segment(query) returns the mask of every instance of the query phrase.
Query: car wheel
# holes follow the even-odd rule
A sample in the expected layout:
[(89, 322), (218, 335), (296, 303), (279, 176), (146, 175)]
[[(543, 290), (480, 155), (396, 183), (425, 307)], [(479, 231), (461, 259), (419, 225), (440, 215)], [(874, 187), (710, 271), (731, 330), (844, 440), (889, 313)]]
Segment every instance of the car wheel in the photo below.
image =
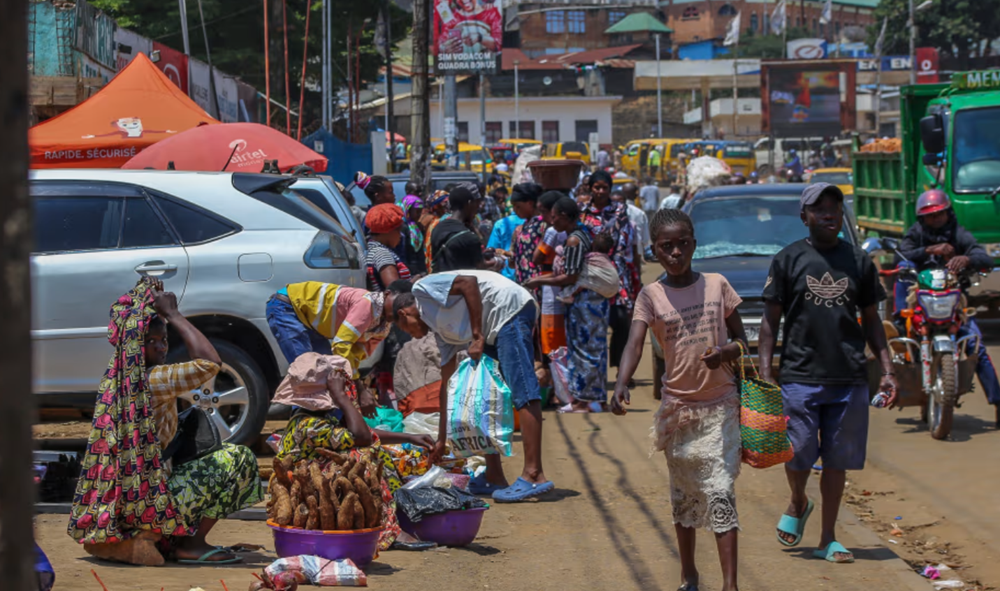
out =
[[(222, 361), (221, 369), (216, 378), (201, 389), (188, 392), (180, 396), (182, 406), (199, 405), (209, 414), (219, 431), (223, 441), (237, 445), (250, 445), (256, 442), (265, 422), (269, 403), (268, 388), (263, 372), (249, 354), (238, 347), (226, 341), (210, 339)], [(186, 348), (182, 347), (170, 353), (170, 361), (174, 363), (189, 360)]]

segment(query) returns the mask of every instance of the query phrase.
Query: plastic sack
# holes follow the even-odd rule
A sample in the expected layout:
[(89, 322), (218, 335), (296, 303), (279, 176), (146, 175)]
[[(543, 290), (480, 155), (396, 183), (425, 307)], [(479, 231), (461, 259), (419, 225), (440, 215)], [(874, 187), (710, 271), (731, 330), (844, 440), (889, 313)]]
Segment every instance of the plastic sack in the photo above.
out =
[(404, 432), (414, 434), (430, 435), (436, 438), (439, 431), (440, 417), (440, 413), (422, 414), (424, 413), (415, 412), (404, 418), (403, 422)]
[(431, 487), (409, 490), (405, 488), (398, 490), (395, 496), (397, 511), (402, 511), (412, 523), (419, 523), (425, 517), (456, 510), (462, 510), (487, 507), (487, 502), (457, 488), (450, 488), (446, 489)]
[(469, 358), (464, 359), (448, 383), (448, 411), (447, 440), (453, 454), (457, 457), (501, 453), (509, 457), (512, 453), (512, 436), (514, 428), (512, 396), (510, 390), (501, 377), (496, 361), (484, 354), (478, 363)]
[(35, 547), (35, 571), (38, 583), (38, 591), (49, 591), (54, 587), (55, 575), (53, 567), (47, 557), (36, 542)]
[(549, 355), (550, 367), (552, 378), (553, 390), (557, 399), (564, 405), (572, 403), (572, 397), (569, 388), (569, 375), (568, 358), (569, 356), (567, 347), (563, 346), (558, 348)]
[(618, 271), (613, 262), (605, 253), (586, 253), (584, 266), (575, 285), (564, 287), (556, 298), (564, 303), (572, 303), (574, 294), (581, 288), (592, 290), (608, 300), (619, 294), (620, 281)]
[(294, 577), (296, 582), (301, 584), (306, 583), (319, 586), (367, 586), (367, 575), (349, 559), (334, 560), (308, 555), (302, 555), (294, 557), (277, 559), (264, 570), (266, 578), (273, 580), (281, 573), (291, 573)]
[(408, 490), (413, 490), (419, 488), (431, 487), (437, 479), (443, 476), (445, 472), (440, 466), (433, 466), (423, 475), (405, 484), (402, 488)]
[(708, 156), (703, 156), (692, 160), (687, 167), (686, 175), (688, 192), (692, 194), (701, 189), (725, 184), (732, 174), (731, 168), (722, 160)]
[(385, 431), (400, 433), (404, 431), (403, 414), (396, 409), (383, 407), (377, 407), (375, 418), (364, 418), (370, 428)]

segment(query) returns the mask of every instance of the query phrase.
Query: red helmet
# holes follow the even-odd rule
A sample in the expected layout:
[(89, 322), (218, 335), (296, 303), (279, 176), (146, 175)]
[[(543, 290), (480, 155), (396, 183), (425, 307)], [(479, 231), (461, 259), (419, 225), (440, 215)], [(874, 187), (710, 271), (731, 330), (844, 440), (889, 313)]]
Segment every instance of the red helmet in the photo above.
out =
[(949, 196), (941, 190), (937, 189), (933, 189), (924, 192), (919, 196), (916, 206), (916, 213), (918, 217), (946, 210), (951, 208), (951, 204)]

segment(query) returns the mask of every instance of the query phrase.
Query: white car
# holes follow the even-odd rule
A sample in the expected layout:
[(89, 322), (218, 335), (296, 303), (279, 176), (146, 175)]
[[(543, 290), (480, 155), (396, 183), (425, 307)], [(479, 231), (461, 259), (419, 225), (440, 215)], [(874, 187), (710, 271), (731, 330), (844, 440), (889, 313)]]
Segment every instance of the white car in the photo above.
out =
[[(281, 175), (166, 171), (61, 169), (33, 171), (29, 178), (37, 232), (32, 256), (34, 389), (42, 406), (92, 407), (99, 382), (113, 352), (106, 338), (110, 307), (115, 298), (131, 289), (143, 274), (163, 280), (165, 288), (177, 294), (181, 311), (213, 342), (224, 363), (209, 396), (198, 396), (196, 403), (210, 411), (224, 439), (236, 443), (254, 442), (265, 421), (269, 400), (287, 366), (266, 322), (265, 309), (268, 298), (287, 283), (313, 280), (364, 288), (363, 248), (350, 232), (291, 188), (299, 179)], [(171, 361), (185, 359), (186, 352), (179, 338), (171, 336)]]

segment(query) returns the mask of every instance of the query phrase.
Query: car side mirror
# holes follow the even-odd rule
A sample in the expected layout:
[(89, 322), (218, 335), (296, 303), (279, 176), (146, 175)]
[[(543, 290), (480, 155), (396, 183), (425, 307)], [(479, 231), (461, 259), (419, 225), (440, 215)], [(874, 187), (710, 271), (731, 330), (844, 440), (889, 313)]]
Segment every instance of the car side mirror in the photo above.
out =
[(922, 142), (925, 152), (932, 154), (938, 154), (945, 151), (945, 134), (943, 117), (939, 112), (925, 117), (920, 120), (920, 133)]

